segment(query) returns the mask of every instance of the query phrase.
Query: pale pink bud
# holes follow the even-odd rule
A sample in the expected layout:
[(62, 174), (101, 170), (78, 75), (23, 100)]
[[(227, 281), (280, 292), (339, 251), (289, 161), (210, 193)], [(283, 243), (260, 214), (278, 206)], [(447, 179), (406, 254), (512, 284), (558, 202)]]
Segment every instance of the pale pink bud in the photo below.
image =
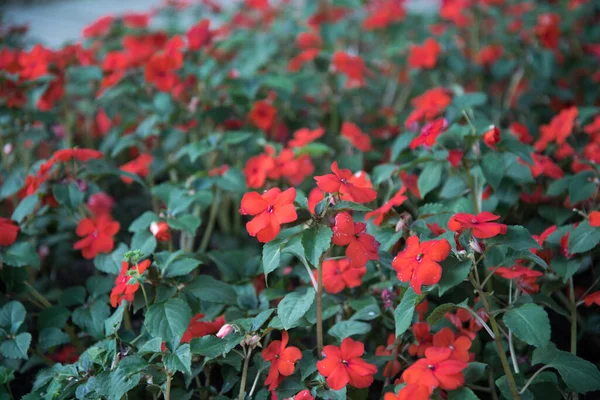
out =
[(233, 325), (229, 324), (226, 324), (222, 326), (216, 335), (218, 338), (222, 339), (234, 331), (234, 329)]

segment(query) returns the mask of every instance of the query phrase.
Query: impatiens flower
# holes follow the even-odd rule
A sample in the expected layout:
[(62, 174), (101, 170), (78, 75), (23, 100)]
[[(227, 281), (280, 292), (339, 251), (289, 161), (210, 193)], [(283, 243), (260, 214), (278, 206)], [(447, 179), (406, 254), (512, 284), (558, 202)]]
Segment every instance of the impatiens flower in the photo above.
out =
[(360, 286), (362, 282), (361, 279), (366, 273), (366, 267), (352, 267), (348, 259), (341, 259), (339, 260), (328, 260), (324, 261), (322, 266), (323, 284), (325, 290), (329, 293), (335, 294), (340, 292), (347, 287), (352, 288)]
[(487, 66), (491, 66), (495, 62), (502, 56), (503, 52), (503, 47), (500, 45), (489, 45), (481, 48), (479, 52), (476, 57), (476, 62), (481, 65)]
[(406, 190), (406, 186), (403, 186), (390, 200), (380, 207), (372, 211), (365, 214), (365, 220), (374, 219), (373, 223), (378, 226), (380, 226), (384, 219), (387, 213), (391, 211), (395, 207), (402, 205), (407, 199), (407, 196), (405, 196)]
[(362, 23), (362, 27), (366, 30), (372, 30), (386, 28), (392, 23), (402, 21), (406, 15), (403, 3), (396, 0), (382, 0), (374, 2), (368, 2), (367, 9), (368, 14)]
[(83, 29), (83, 38), (97, 37), (106, 35), (109, 31), (113, 23), (115, 18), (109, 15), (101, 17)]
[(314, 398), (309, 390), (310, 389), (304, 389), (293, 397), (294, 400), (314, 400)]
[(596, 227), (600, 227), (600, 211), (592, 211), (589, 215), (589, 222), (591, 226)]
[(307, 128), (303, 128), (294, 132), (294, 138), (288, 142), (288, 146), (292, 148), (298, 147), (302, 147), (314, 141), (322, 136), (325, 132), (325, 128), (319, 128), (312, 130)]
[(361, 186), (357, 186), (354, 182), (356, 178), (349, 169), (339, 169), (337, 162), (333, 162), (331, 168), (333, 174), (329, 174), (315, 177), (318, 187), (325, 192), (330, 193), (339, 193), (341, 200), (348, 200), (360, 203), (367, 203), (374, 200), (377, 196), (377, 192), (375, 190)]
[(120, 228), (120, 224), (112, 219), (109, 214), (104, 214), (91, 218), (85, 218), (80, 220), (76, 230), (76, 234), (84, 238), (74, 243), (74, 250), (82, 250), (82, 256), (87, 259), (92, 259), (98, 254), (111, 252), (114, 246), (114, 237), (118, 232)]
[(366, 223), (355, 223), (351, 215), (347, 212), (343, 212), (336, 215), (335, 219), (335, 223), (332, 229), (333, 233), (332, 243), (338, 246), (347, 246), (345, 254), (349, 262), (351, 267), (357, 268), (364, 267), (369, 260), (378, 260), (379, 256), (378, 251), (379, 247), (379, 243), (375, 241), (374, 237), (366, 233)]
[(415, 124), (424, 121), (429, 121), (437, 117), (450, 105), (452, 98), (449, 91), (444, 88), (438, 87), (427, 91), (421, 95), (416, 97), (411, 100), (411, 103), (415, 108), (408, 116), (405, 122), (405, 126), (410, 129)]
[(417, 236), (412, 236), (407, 239), (405, 249), (401, 252), (393, 259), (392, 264), (397, 273), (399, 280), (403, 282), (409, 282), (416, 294), (422, 294), (421, 285), (433, 285), (438, 283), (441, 277), (442, 272), (442, 268), (439, 263), (447, 258), (450, 252), (451, 248), (446, 239), (429, 241), (421, 243)]
[[(390, 334), (388, 337), (386, 346), (381, 345), (376, 348), (375, 356), (388, 357), (393, 355), (393, 350), (395, 346), (399, 346), (399, 344), (396, 344), (396, 339), (394, 334)], [(395, 376), (399, 373), (401, 369), (401, 363), (396, 359), (386, 363), (384, 370), (383, 375), (390, 378)]]
[(329, 387), (333, 390), (340, 390), (348, 384), (356, 388), (365, 388), (370, 386), (374, 379), (374, 375), (377, 371), (377, 367), (364, 361), (361, 357), (364, 353), (364, 344), (347, 337), (342, 342), (340, 347), (328, 345), (323, 348), (324, 359), (317, 362), (317, 368), (320, 374), (324, 376)]
[(343, 74), (347, 77), (346, 88), (357, 88), (365, 85), (365, 76), (367, 69), (363, 60), (360, 56), (354, 56), (338, 50), (332, 57), (332, 65), (334, 70)]
[(413, 174), (410, 174), (405, 171), (400, 171), (399, 175), (402, 182), (403, 186), (406, 186), (409, 191), (416, 197), (420, 199), (421, 197), (420, 192), (418, 188), (418, 176)]
[(316, 213), (315, 209), (316, 205), (324, 199), (324, 193), (318, 188), (314, 188), (309, 192), (308, 199), (308, 208), (311, 213), (314, 214)]
[(464, 155), (463, 151), (454, 149), (453, 150), (449, 150), (448, 154), (448, 158), (447, 158), (452, 167), (457, 168), (460, 164), (462, 160)]
[(585, 305), (589, 307), (593, 304), (600, 306), (600, 291), (596, 291), (592, 293), (585, 296), (584, 301), (583, 299)]
[(52, 158), (56, 161), (62, 162), (66, 162), (74, 159), (80, 161), (85, 162), (91, 159), (98, 159), (103, 157), (103, 153), (99, 151), (91, 149), (63, 149), (55, 152)]
[(414, 337), (417, 342), (416, 344), (411, 344), (408, 349), (409, 354), (413, 356), (424, 357), (425, 351), (433, 345), (432, 341), (433, 337), (430, 332), (430, 325), (426, 322), (418, 322), (413, 324), (412, 328)]
[(431, 395), (431, 390), (427, 387), (422, 385), (412, 384), (407, 384), (399, 391), (397, 395), (393, 393), (389, 392), (384, 395), (384, 400), (429, 400)]
[(273, 188), (262, 194), (255, 192), (249, 192), (244, 195), (241, 201), (241, 206), (239, 212), (243, 215), (250, 215), (255, 217), (245, 225), (250, 236), (256, 237), (261, 243), (266, 243), (274, 239), (280, 233), (280, 225), (297, 220), (296, 210), (293, 203), (296, 196), (296, 192), (295, 188), (290, 188), (282, 192), (279, 188)]
[(114, 202), (113, 198), (109, 195), (103, 192), (99, 192), (90, 196), (87, 203), (89, 209), (94, 215), (109, 214), (114, 206)]
[(275, 120), (277, 116), (277, 110), (269, 101), (265, 100), (261, 100), (254, 103), (253, 107), (249, 114), (249, 120), (256, 126), (264, 131), (269, 131), (274, 124)]
[(413, 139), (410, 144), (410, 148), (415, 150), (418, 146), (423, 145), (427, 148), (429, 148), (435, 144), (437, 137), (441, 134), (446, 130), (448, 126), (448, 121), (444, 118), (439, 118), (427, 124), (421, 129), (420, 134)]
[(244, 173), (248, 187), (253, 188), (259, 188), (264, 186), (268, 173), (275, 168), (275, 160), (270, 156), (265, 153), (249, 158), (244, 169)]
[(418, 360), (403, 372), (402, 377), (407, 384), (414, 384), (424, 386), (430, 388), (432, 392), (434, 389), (439, 387), (445, 390), (454, 390), (460, 387), (464, 384), (464, 376), (462, 372), (468, 365), (466, 362), (450, 359), (452, 352), (451, 348), (439, 348), (433, 347), (426, 350), (425, 354), (425, 358)]
[(469, 352), (472, 342), (467, 336), (460, 336), (456, 337), (453, 331), (449, 328), (445, 327), (433, 336), (433, 346), (440, 348), (447, 348), (451, 350), (451, 353), (448, 358), (454, 360), (465, 362), (469, 362)]
[(593, 122), (590, 123), (586, 125), (583, 129), (584, 132), (589, 135), (592, 135), (600, 133), (600, 115), (599, 115), (594, 118)]
[(160, 222), (153, 221), (149, 228), (151, 232), (158, 241), (165, 242), (169, 241), (171, 238), (171, 233), (168, 224), (164, 221), (158, 221)]
[(500, 141), (500, 136), (501, 132), (500, 131), (496, 126), (493, 126), (483, 134), (483, 142), (489, 147), (493, 149), (497, 148), (495, 147)]
[(7, 218), (0, 217), (0, 246), (9, 246), (13, 244), (16, 240), (18, 233), (20, 229), (18, 225), (14, 222)]
[(538, 15), (537, 24), (534, 28), (534, 31), (543, 46), (550, 49), (554, 49), (558, 46), (558, 42), (560, 37), (560, 23), (561, 19), (559, 14), (555, 13), (546, 13), (544, 14)]
[(410, 52), (408, 60), (409, 66), (413, 68), (430, 69), (434, 68), (437, 63), (438, 57), (441, 52), (441, 47), (437, 41), (432, 38), (427, 38), (422, 46), (414, 45), (410, 48)]
[(463, 213), (458, 213), (453, 216), (448, 223), (448, 228), (452, 231), (457, 232), (461, 232), (467, 229), (472, 229), (473, 236), (480, 239), (487, 239), (502, 234), (506, 234), (508, 226), (494, 222), (501, 217), (488, 212), (482, 212), (476, 216), (471, 214)]
[(117, 307), (124, 300), (133, 303), (135, 292), (139, 289), (140, 285), (138, 280), (134, 279), (134, 283), (129, 283), (132, 279), (141, 277), (151, 264), (151, 260), (145, 260), (130, 267), (129, 263), (123, 260), (121, 270), (115, 281), (115, 286), (112, 290), (110, 296), (111, 307)]
[(499, 268), (492, 267), (488, 268), (491, 270), (495, 270), (494, 274), (495, 274), (509, 280), (527, 277), (538, 277), (543, 276), (543, 272), (533, 270), (529, 268), (519, 265), (514, 265), (511, 267), (497, 267)]
[(530, 165), (524, 161), (519, 158), (517, 160), (522, 164), (528, 165), (534, 178), (543, 175), (555, 179), (559, 179), (563, 177), (564, 173), (560, 166), (555, 163), (551, 158), (545, 155), (534, 153), (531, 154), (534, 164)]
[(367, 152), (372, 150), (371, 139), (368, 135), (363, 133), (359, 127), (355, 124), (350, 122), (344, 122), (341, 128), (341, 132), (342, 136), (346, 138), (350, 141), (352, 145), (363, 152)]
[(217, 333), (224, 326), (225, 322), (223, 315), (219, 317), (213, 321), (204, 321), (205, 315), (200, 312), (192, 317), (188, 326), (181, 339), (181, 342), (185, 343), (189, 343), (192, 339), (204, 337), (204, 336)]
[[(126, 172), (137, 175), (141, 177), (145, 177), (148, 176), (153, 159), (152, 155), (145, 153), (139, 156), (135, 159), (121, 166), (119, 170)], [(126, 183), (129, 184), (133, 182), (133, 179), (127, 176), (121, 176), (121, 180)]]
[(509, 127), (509, 132), (514, 136), (520, 141), (525, 144), (529, 144), (533, 143), (533, 138), (529, 132), (527, 126), (518, 122), (512, 122)]
[(36, 44), (29, 52), (23, 51), (19, 53), (18, 60), (20, 68), (19, 75), (21, 79), (28, 80), (33, 80), (45, 75), (48, 73), (49, 63), (53, 53), (39, 44)]
[(282, 340), (276, 340), (270, 343), (261, 353), (263, 359), (271, 363), (271, 365), (265, 384), (269, 386), (269, 391), (275, 390), (285, 377), (294, 374), (295, 363), (302, 358), (302, 353), (298, 348), (293, 346), (287, 347), (289, 336), (287, 331), (282, 331)]
[(578, 114), (578, 109), (575, 107), (570, 107), (563, 110), (551, 120), (549, 124), (540, 127), (540, 137), (534, 145), (535, 151), (541, 151), (545, 150), (548, 144), (554, 141), (559, 145), (565, 143), (567, 139), (571, 134)]
[(209, 44), (212, 38), (212, 33), (209, 28), (210, 20), (206, 19), (203, 19), (191, 27), (186, 34), (188, 46), (188, 51), (196, 51)]

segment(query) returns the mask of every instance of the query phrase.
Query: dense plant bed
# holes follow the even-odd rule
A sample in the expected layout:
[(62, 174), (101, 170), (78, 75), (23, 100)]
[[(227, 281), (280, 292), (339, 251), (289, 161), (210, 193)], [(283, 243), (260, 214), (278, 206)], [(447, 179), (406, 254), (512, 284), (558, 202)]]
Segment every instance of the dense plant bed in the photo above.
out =
[[(592, 1), (446, 0), (435, 15), (406, 15), (401, 0), (318, 2), (303, 6), (251, 0), (228, 12), (209, 0), (192, 5), (173, 0), (151, 14), (104, 17), (85, 29), (81, 42), (55, 50), (24, 46), (22, 31), (4, 28), (0, 53), (1, 218), (0, 223), (0, 398), (49, 399), (313, 399), (558, 399), (597, 398), (600, 388), (599, 317), (600, 165), (600, 6)], [(193, 14), (204, 17), (189, 28), (178, 23)]]

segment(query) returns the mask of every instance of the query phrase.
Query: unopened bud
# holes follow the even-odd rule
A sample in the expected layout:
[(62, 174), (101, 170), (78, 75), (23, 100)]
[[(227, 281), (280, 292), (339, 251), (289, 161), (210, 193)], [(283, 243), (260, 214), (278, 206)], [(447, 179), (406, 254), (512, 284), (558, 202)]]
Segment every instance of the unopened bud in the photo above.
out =
[(261, 339), (259, 335), (254, 335), (250, 336), (247, 336), (244, 340), (244, 344), (245, 344), (251, 347), (254, 347), (258, 345)]
[(483, 251), (480, 244), (476, 239), (472, 238), (471, 238), (469, 242), (469, 245), (472, 250), (477, 253), (483, 253)]
[(218, 338), (222, 339), (234, 331), (234, 329), (233, 325), (229, 324), (226, 324), (222, 326), (216, 335)]

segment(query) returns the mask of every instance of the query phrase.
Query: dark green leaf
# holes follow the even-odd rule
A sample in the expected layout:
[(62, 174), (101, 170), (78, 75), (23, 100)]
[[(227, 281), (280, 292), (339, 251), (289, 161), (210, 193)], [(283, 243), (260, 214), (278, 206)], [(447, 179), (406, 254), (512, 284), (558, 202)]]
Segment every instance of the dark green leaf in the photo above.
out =
[(541, 307), (533, 303), (529, 303), (516, 308), (512, 308), (504, 315), (503, 320), (507, 327), (512, 330), (516, 337), (528, 344), (538, 347), (543, 347), (547, 345), (550, 339), (551, 332), (549, 319), (545, 310)]

